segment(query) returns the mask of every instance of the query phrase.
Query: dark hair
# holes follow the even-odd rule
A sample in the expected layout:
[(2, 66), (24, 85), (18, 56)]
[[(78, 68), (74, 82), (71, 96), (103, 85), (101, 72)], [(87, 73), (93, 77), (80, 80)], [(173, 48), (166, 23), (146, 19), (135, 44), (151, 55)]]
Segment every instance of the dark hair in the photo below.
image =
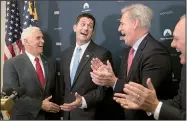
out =
[(77, 24), (82, 17), (91, 18), (89, 19), (93, 20), (93, 30), (95, 28), (95, 24), (96, 22), (94, 16), (89, 13), (83, 13), (79, 15), (78, 14), (76, 22)]

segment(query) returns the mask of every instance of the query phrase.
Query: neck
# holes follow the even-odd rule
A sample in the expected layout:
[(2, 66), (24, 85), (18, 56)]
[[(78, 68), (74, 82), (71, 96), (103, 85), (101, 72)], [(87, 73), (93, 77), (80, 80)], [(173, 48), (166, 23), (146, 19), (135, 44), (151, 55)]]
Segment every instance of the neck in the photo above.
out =
[(143, 28), (136, 30), (136, 34), (134, 36), (134, 40), (135, 40), (132, 45), (133, 46), (136, 42), (137, 41), (143, 36), (147, 33), (148, 33), (148, 30)]

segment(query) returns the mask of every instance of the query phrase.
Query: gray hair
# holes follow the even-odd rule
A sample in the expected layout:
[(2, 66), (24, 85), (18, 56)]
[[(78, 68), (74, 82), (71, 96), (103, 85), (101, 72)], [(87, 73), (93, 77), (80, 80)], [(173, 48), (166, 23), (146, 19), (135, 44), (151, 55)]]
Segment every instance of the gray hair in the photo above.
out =
[(24, 29), (23, 30), (22, 34), (21, 35), (21, 39), (23, 46), (24, 44), (24, 40), (26, 39), (31, 35), (32, 35), (33, 32), (37, 30), (41, 31), (39, 27), (29, 26), (31, 27), (28, 27)]
[(122, 14), (125, 14), (123, 13), (128, 12), (129, 17), (134, 20), (137, 19), (140, 21), (140, 26), (143, 27), (147, 28), (149, 30), (151, 27), (153, 13), (152, 9), (142, 4), (132, 4), (132, 5), (125, 7), (121, 10)]
[(186, 18), (186, 14), (185, 14), (181, 16), (180, 19), (181, 20), (185, 18)]

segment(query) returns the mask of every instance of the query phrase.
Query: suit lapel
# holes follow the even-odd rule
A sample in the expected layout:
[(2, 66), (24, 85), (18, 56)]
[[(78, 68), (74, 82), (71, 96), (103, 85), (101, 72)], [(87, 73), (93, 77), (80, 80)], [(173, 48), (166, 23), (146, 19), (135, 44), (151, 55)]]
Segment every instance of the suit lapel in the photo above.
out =
[(67, 56), (65, 60), (66, 60), (66, 64), (64, 65), (68, 72), (67, 71), (68, 76), (69, 80), (68, 78), (67, 84), (70, 91), (71, 87), (71, 83), (70, 74), (70, 65), (73, 54), (73, 52), (75, 47), (74, 47), (70, 48), (70, 49), (67, 54)]
[(147, 43), (148, 38), (149, 40), (150, 34), (148, 34), (142, 41), (139, 46), (137, 51), (136, 52), (136, 53), (132, 62), (128, 75), (128, 79), (126, 80), (131, 81), (129, 80), (132, 73), (133, 68), (134, 69), (137, 69), (136, 65), (137, 67), (136, 63), (140, 63), (138, 62), (140, 57), (141, 57), (143, 49), (144, 49)]
[[(47, 59), (45, 59), (42, 55), (41, 58), (43, 64), (45, 76), (45, 81), (44, 90), (46, 86), (48, 81), (48, 70), (49, 72), (48, 68), (48, 64)], [(41, 84), (40, 83), (40, 85), (41, 85)], [(43, 88), (42, 87), (42, 89), (43, 89)]]
[(92, 43), (92, 39), (91, 41), (87, 48), (86, 49), (80, 62), (76, 73), (75, 76), (73, 83), (71, 87), (73, 87), (76, 82), (78, 77), (84, 68), (85, 66), (91, 58), (93, 56), (93, 52), (94, 46), (95, 48), (93, 41)]
[(123, 65), (122, 63), (123, 67), (122, 70), (124, 71), (120, 71), (124, 73), (123, 74), (125, 78), (125, 81), (127, 77), (127, 73), (128, 63), (128, 54), (130, 50), (131, 49), (127, 49), (126, 51), (125, 49), (124, 55), (123, 59), (124, 57), (123, 61)]
[(40, 88), (42, 92), (43, 90), (43, 89), (37, 75), (36, 71), (31, 62), (29, 58), (26, 54), (27, 53), (23, 53), (24, 55), (24, 59), (26, 63), (27, 67), (28, 66), (27, 70), (28, 68), (28, 73), (31, 74), (33, 74), (33, 76), (31, 76), (33, 79), (34, 82), (35, 80), (37, 84)]

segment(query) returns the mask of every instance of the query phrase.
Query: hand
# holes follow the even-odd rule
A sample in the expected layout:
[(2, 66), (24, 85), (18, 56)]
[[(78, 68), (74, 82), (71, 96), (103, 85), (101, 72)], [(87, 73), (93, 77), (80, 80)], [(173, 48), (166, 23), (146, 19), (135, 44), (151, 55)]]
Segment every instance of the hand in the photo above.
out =
[(102, 86), (113, 86), (117, 80), (117, 79), (114, 73), (111, 65), (109, 61), (107, 59), (107, 65), (103, 64), (97, 57), (95, 60), (94, 58), (91, 62), (91, 67), (93, 71), (94, 72), (90, 72), (91, 78), (92, 76), (92, 81), (96, 84)]
[[(146, 83), (148, 88), (145, 87), (139, 84), (133, 82), (129, 82), (129, 84), (125, 84), (125, 88), (122, 90), (128, 95), (130, 95), (125, 97), (129, 100), (130, 100), (138, 105), (140, 109), (141, 109), (145, 111), (154, 113), (155, 110), (159, 102), (158, 98), (157, 100), (156, 92), (151, 82), (151, 80), (152, 79), (148, 78)], [(130, 105), (129, 107), (131, 107)]]
[(138, 105), (130, 100), (129, 100), (125, 97), (128, 95), (120, 93), (115, 93), (113, 98), (116, 102), (120, 104), (121, 106), (122, 107), (126, 109), (140, 109)]
[(42, 109), (47, 112), (49, 112), (56, 113), (60, 111), (60, 106), (54, 103), (49, 101), (52, 97), (53, 96), (50, 96), (48, 97), (42, 101)]
[(64, 103), (64, 104), (60, 106), (61, 110), (66, 111), (70, 111), (75, 109), (76, 108), (81, 106), (82, 104), (82, 96), (80, 96), (76, 91), (75, 95), (76, 99), (74, 102), (70, 103)]

